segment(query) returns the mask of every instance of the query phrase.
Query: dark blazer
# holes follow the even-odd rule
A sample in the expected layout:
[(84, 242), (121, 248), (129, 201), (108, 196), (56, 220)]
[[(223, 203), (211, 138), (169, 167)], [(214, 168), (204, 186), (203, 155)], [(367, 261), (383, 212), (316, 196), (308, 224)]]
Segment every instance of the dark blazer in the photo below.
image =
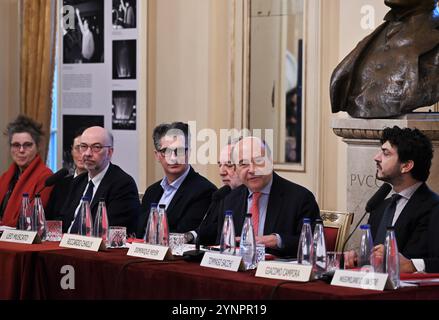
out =
[[(106, 205), (108, 217), (110, 226), (123, 226), (127, 227), (127, 235), (135, 232), (136, 228), (135, 224), (139, 213), (140, 204), (137, 186), (133, 178), (122, 170), (119, 166), (110, 163), (110, 165), (97, 190), (90, 205), (93, 218), (95, 218), (98, 206), (99, 199), (104, 197)], [(70, 192), (62, 211), (63, 228), (63, 232), (67, 232), (74, 217), (75, 210), (79, 204), (84, 191), (88, 183), (88, 174), (85, 173), (78, 176), (73, 180)]]
[[(431, 211), (439, 204), (439, 196), (430, 190), (424, 182), (412, 196), (402, 211), (394, 226), (399, 252), (409, 259), (428, 257), (428, 240), (427, 233)], [(390, 201), (389, 197), (375, 210), (371, 212), (368, 222), (371, 226), (372, 237), (375, 237), (385, 209)]]
[(57, 217), (61, 216), (62, 209), (69, 195), (71, 187), (74, 177), (73, 175), (68, 175), (54, 185), (47, 205), (45, 208), (46, 220), (53, 220)]
[[(313, 194), (307, 189), (299, 185), (289, 181), (273, 173), (273, 181), (269, 196), (265, 223), (264, 228), (264, 235), (269, 235), (275, 233), (279, 234), (282, 240), (283, 248), (279, 249), (267, 249), (268, 252), (278, 256), (296, 256), (302, 226), (303, 218), (307, 217), (313, 220), (320, 218), (320, 211)], [(218, 218), (218, 222), (217, 243), (219, 243), (224, 215), (224, 210), (232, 210), (236, 236), (240, 236), (245, 216), (247, 212), (247, 200), (249, 192), (246, 186), (242, 185), (234, 190), (222, 201)]]
[[(169, 228), (169, 232), (175, 232), (182, 233), (197, 229), (205, 214), (210, 204), (212, 194), (217, 188), (208, 180), (190, 168), (189, 172), (172, 199), (166, 210)], [(145, 192), (144, 196), (142, 200), (141, 211), (137, 225), (137, 238), (143, 238), (149, 215), (151, 203), (158, 203), (164, 191), (160, 184), (161, 180), (148, 187)]]
[(425, 267), (425, 271), (431, 273), (439, 273), (439, 204), (437, 204), (431, 211), (429, 227), (428, 234), (428, 256), (424, 259)]

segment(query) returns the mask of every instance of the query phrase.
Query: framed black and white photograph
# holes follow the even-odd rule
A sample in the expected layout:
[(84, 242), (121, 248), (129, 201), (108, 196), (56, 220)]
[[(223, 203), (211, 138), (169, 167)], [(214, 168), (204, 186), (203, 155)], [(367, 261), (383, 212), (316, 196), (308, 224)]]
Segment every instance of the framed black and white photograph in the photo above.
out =
[(112, 21), (113, 29), (131, 29), (137, 27), (136, 23), (137, 17), (136, 15), (137, 11), (136, 0), (112, 0)]
[(136, 40), (120, 40), (118, 41), (113, 41), (113, 79), (136, 79), (136, 59), (137, 55), (136, 46), (137, 45)]
[(74, 170), (74, 163), (71, 152), (72, 148), (72, 144), (75, 137), (76, 132), (81, 128), (86, 128), (94, 126), (99, 126), (104, 127), (104, 115), (63, 115), (63, 162), (62, 167), (69, 169), (72, 173)]
[(63, 6), (69, 6), (73, 9), (74, 21), (74, 25), (72, 26), (61, 23), (63, 36), (63, 64), (88, 63), (104, 63), (104, 0), (63, 0)]
[(136, 91), (113, 91), (112, 102), (112, 130), (136, 130), (136, 120), (137, 116), (136, 105)]

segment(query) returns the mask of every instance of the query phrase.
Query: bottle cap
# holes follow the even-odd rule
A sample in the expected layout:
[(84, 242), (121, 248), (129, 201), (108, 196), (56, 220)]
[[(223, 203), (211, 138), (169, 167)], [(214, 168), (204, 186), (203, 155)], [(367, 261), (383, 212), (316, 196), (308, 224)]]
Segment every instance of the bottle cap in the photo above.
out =
[(90, 198), (85, 196), (84, 195), (81, 199), (82, 201), (86, 201), (89, 202), (90, 200)]
[(159, 204), (159, 208), (161, 209), (165, 209), (166, 207), (166, 205), (164, 204)]
[(389, 231), (393, 231), (396, 229), (392, 226), (387, 226), (386, 230)]
[(37, 193), (36, 195), (35, 193), (35, 198), (40, 198), (41, 197), (39, 193)]
[(309, 218), (303, 218), (303, 223), (310, 223), (311, 219)]
[(23, 197), (29, 197), (29, 193), (23, 193)]
[(225, 213), (225, 215), (233, 215), (233, 211), (231, 210), (226, 210)]
[(323, 223), (322, 219), (316, 219), (315, 222), (317, 224), (323, 224)]
[(151, 208), (156, 208), (157, 207), (157, 203), (151, 203)]
[(361, 231), (362, 230), (365, 230), (370, 229), (370, 225), (368, 224), (364, 224), (360, 226)]
[(252, 213), (247, 213), (246, 212), (245, 217), (252, 217)]

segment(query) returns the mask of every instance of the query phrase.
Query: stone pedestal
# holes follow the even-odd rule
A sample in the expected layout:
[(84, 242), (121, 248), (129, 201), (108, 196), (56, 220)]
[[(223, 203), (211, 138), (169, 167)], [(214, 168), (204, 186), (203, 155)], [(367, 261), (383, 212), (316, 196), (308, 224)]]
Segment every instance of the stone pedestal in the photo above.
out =
[[(376, 165), (372, 158), (378, 153), (381, 145), (379, 139), (384, 128), (396, 126), (401, 127), (417, 128), (425, 134), (432, 140), (434, 151), (434, 155), (429, 178), (427, 183), (432, 190), (439, 193), (439, 113), (411, 113), (399, 118), (389, 119), (362, 119), (334, 117), (332, 120), (332, 127), (336, 135), (342, 137), (344, 142), (348, 145), (347, 154), (347, 170), (346, 174), (347, 184), (347, 210), (354, 213), (354, 219), (351, 229), (355, 226), (365, 211), (365, 205), (370, 198), (383, 183), (375, 178), (376, 170)], [(349, 242), (347, 248), (358, 248), (359, 244), (359, 231), (357, 230)], [(368, 218), (367, 214), (362, 223), (366, 223)]]

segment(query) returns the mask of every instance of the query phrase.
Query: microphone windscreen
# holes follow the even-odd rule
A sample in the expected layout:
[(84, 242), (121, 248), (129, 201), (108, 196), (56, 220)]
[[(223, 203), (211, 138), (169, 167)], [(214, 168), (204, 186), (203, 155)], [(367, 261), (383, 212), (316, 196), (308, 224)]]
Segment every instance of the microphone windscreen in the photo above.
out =
[(53, 175), (46, 179), (45, 183), (45, 187), (53, 186), (54, 185), (59, 181), (69, 174), (69, 172), (66, 168), (62, 168), (55, 173)]
[(367, 203), (366, 206), (365, 210), (370, 213), (372, 211), (384, 200), (391, 190), (392, 188), (390, 184), (386, 183), (384, 183), (376, 192), (370, 199)]
[(230, 186), (229, 185), (225, 185), (216, 191), (212, 194), (212, 201), (219, 201), (226, 197), (231, 191), (232, 190)]

